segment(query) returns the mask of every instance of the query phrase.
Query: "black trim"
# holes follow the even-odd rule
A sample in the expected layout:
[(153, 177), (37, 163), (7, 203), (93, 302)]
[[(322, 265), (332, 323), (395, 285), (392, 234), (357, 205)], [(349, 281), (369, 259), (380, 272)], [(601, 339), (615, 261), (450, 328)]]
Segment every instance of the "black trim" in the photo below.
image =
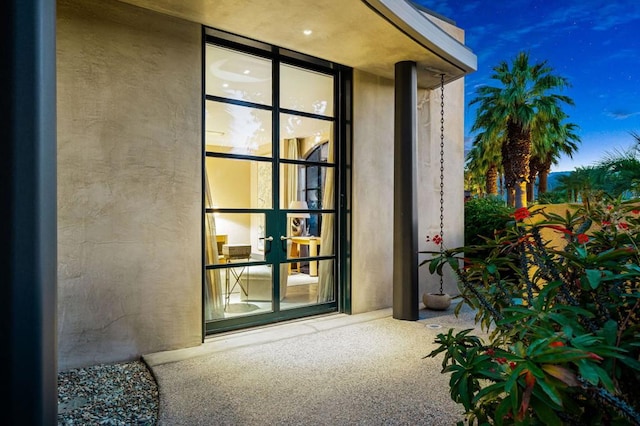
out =
[[(286, 213), (300, 210), (280, 208), (279, 203), (280, 164), (311, 165), (335, 169), (335, 196), (333, 209), (304, 210), (315, 215), (326, 213), (335, 215), (334, 253), (329, 255), (279, 260), (279, 265), (304, 261), (319, 261), (332, 260), (336, 287), (335, 300), (331, 302), (280, 310), (279, 285), (273, 285), (272, 298), (273, 312), (206, 321), (203, 304), (203, 334), (226, 331), (331, 312), (350, 312), (350, 294), (345, 295), (345, 288), (350, 292), (351, 287), (344, 272), (341, 268), (343, 252), (347, 251), (344, 226), (340, 222), (345, 215), (340, 211), (344, 206), (344, 178), (339, 165), (344, 157), (342, 144), (346, 134), (345, 128), (349, 128), (349, 152), (350, 148), (350, 126), (345, 120), (351, 118), (351, 90), (352, 72), (350, 68), (257, 41), (205, 27), (203, 31), (203, 83), (206, 77), (206, 46), (210, 44), (261, 57), (272, 61), (272, 104), (268, 105), (211, 95), (203, 94), (203, 158), (221, 158), (268, 162), (274, 165), (272, 172), (272, 208), (266, 209), (242, 208), (212, 208), (206, 206), (204, 192), (202, 221), (203, 235), (203, 302), (205, 297), (204, 285), (206, 281), (206, 271), (227, 268), (229, 264), (205, 264), (205, 215), (213, 213), (234, 213), (265, 214), (267, 228), (272, 235), (286, 235), (286, 230), (281, 228), (287, 225), (280, 220)], [(334, 123), (333, 130), (333, 163), (298, 160), (280, 158), (280, 143), (273, 143), (271, 156), (240, 155), (232, 153), (208, 152), (206, 146), (204, 112), (208, 101), (258, 109), (272, 112), (272, 141), (280, 141), (280, 119), (282, 114), (292, 115)], [(280, 65), (288, 65), (333, 76), (334, 84), (334, 117), (280, 108)], [(272, 251), (264, 260), (233, 263), (233, 267), (270, 265), (274, 264), (276, 254)], [(273, 283), (279, 283), (280, 268), (273, 268)], [(203, 189), (205, 185), (206, 161), (203, 160)], [(343, 89), (349, 90), (348, 94), (341, 95)]]
[(224, 158), (229, 159), (247, 160), (263, 162), (272, 162), (272, 157), (260, 156), (249, 155), (241, 154), (221, 153), (215, 152), (205, 151), (205, 156), (208, 157)]
[(305, 117), (308, 118), (316, 119), (324, 121), (334, 122), (336, 120), (334, 117), (315, 114), (302, 111), (296, 111), (288, 109), (282, 108), (280, 108), (280, 114), (286, 114)]
[(206, 101), (217, 102), (226, 104), (230, 104), (243, 107), (252, 108), (269, 111), (270, 111), (274, 108), (270, 105), (268, 105), (235, 99), (231, 98), (227, 98), (214, 95), (209, 95), (205, 94)]
[[(206, 123), (204, 118), (206, 115), (206, 100), (204, 96), (201, 101), (201, 117), (203, 117), (201, 121), (201, 173), (201, 186), (202, 190), (201, 199), (201, 211), (206, 211), (206, 194), (204, 189), (206, 186)], [(201, 278), (201, 299), (203, 308), (201, 312), (202, 333), (201, 338), (202, 343), (206, 335), (206, 329), (205, 320), (206, 322), (204, 301), (206, 300), (206, 269), (203, 267)], [(206, 265), (206, 215), (201, 213), (201, 264)], [(205, 82), (206, 70), (204, 58), (206, 58), (206, 29), (202, 26), (202, 37), (201, 58), (203, 58), (203, 65), (201, 71), (201, 81)]]

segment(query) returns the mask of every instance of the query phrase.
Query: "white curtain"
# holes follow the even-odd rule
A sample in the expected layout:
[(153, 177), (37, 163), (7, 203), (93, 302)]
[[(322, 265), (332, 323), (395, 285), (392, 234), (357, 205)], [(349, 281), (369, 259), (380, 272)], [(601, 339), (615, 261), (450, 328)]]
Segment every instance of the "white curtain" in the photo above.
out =
[[(334, 274), (333, 262), (325, 260), (319, 261), (318, 276), (319, 274), (318, 289), (318, 302), (326, 302), (333, 301), (335, 297), (334, 292)], [(328, 256), (334, 254), (334, 227), (335, 213), (323, 213), (322, 216), (320, 250), (319, 256)], [(334, 175), (335, 173), (334, 167), (328, 167), (326, 171), (325, 180), (323, 190), (322, 209), (334, 209), (335, 187)], [(333, 144), (330, 140), (328, 148), (328, 162), (334, 164)]]
[[(224, 303), (222, 289), (221, 275), (219, 269), (205, 270), (205, 319), (210, 320), (224, 317)], [(219, 257), (215, 219), (214, 214), (206, 214), (205, 227), (205, 260), (206, 264), (219, 264)], [(206, 206), (212, 206), (212, 199), (210, 191), (208, 178), (206, 175), (206, 167), (205, 170), (205, 188)]]
[[(286, 182), (284, 198), (285, 204), (286, 202), (285, 208), (289, 206), (292, 201), (298, 201), (298, 166), (288, 164), (285, 165), (286, 173)], [(289, 139), (285, 139), (286, 149), (286, 158), (295, 160), (300, 158), (300, 140), (296, 138)], [(280, 300), (284, 299), (286, 295), (289, 271), (289, 263), (280, 263)], [(289, 240), (287, 240), (287, 257), (289, 257), (291, 244)], [(288, 236), (290, 230), (290, 225), (288, 217), (287, 219), (286, 227)]]
[[(285, 207), (288, 207), (292, 201), (298, 201), (298, 167), (294, 165), (286, 165), (286, 180), (287, 178), (285, 200), (287, 203)], [(286, 139), (287, 149), (287, 153), (286, 158), (289, 159), (296, 160), (300, 158), (300, 144), (298, 139), (294, 138), (290, 139)]]

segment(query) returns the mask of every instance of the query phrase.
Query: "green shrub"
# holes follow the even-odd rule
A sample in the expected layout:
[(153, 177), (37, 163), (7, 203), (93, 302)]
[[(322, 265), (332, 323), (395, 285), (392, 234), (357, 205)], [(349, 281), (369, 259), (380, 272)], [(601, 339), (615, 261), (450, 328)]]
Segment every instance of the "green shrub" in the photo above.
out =
[[(618, 199), (597, 202), (562, 216), (540, 210), (532, 214), (526, 207), (516, 210), (507, 228), (483, 245), (448, 249), (425, 261), (431, 273), (442, 273), (442, 266), (449, 265), (456, 272), (462, 300), (456, 312), (466, 303), (477, 311), (476, 322), (490, 334), (487, 341), (471, 334), (472, 330), (439, 334), (435, 343), (441, 345), (427, 356), (434, 357), (444, 353), (442, 373), (450, 374), (450, 394), (453, 400), (463, 405), (469, 425), (640, 425), (640, 279), (640, 211), (636, 202), (625, 202)], [(564, 247), (552, 247), (541, 235), (541, 229), (550, 229), (564, 236)], [(531, 215), (543, 215), (543, 220), (532, 220)]]
[(541, 204), (555, 204), (566, 203), (567, 201), (566, 193), (563, 191), (549, 191), (538, 195), (537, 201)]
[(464, 214), (464, 224), (465, 222), (464, 237), (465, 245), (475, 245), (484, 244), (485, 240), (483, 237), (493, 239), (495, 230), (501, 230), (509, 220), (512, 213), (513, 209), (507, 206), (504, 200), (498, 197), (494, 197), (474, 198), (469, 200), (465, 203)]

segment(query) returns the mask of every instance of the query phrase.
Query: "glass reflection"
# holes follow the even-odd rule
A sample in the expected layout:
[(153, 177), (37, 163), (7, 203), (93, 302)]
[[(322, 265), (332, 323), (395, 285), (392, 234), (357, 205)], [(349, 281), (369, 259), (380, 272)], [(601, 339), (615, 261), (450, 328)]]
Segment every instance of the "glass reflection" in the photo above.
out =
[(280, 130), (282, 138), (280, 142), (280, 155), (282, 158), (298, 160), (305, 159), (317, 146), (327, 143), (326, 149), (328, 154), (333, 148), (333, 122), (322, 120), (298, 116), (290, 114), (281, 114), (280, 119)]
[(272, 152), (271, 136), (272, 136), (271, 112), (264, 110), (213, 101), (206, 101), (205, 106), (205, 137), (206, 149), (211, 152), (215, 152), (272, 157)]
[(206, 66), (205, 89), (207, 95), (216, 96), (267, 105), (272, 105), (272, 68), (270, 60), (208, 44), (206, 48)]
[(281, 81), (280, 100), (280, 106), (283, 108), (331, 117), (333, 116), (333, 77), (328, 75), (319, 73), (285, 64), (280, 66)]

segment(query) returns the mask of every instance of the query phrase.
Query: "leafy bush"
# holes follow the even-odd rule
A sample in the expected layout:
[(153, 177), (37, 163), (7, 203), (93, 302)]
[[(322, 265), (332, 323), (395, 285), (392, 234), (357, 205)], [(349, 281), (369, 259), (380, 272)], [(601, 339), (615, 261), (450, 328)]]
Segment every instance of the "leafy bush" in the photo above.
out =
[[(464, 406), (469, 424), (522, 425), (581, 425), (640, 424), (640, 314), (640, 257), (638, 247), (640, 231), (640, 212), (634, 203), (617, 200), (601, 200), (564, 216), (537, 211), (542, 220), (535, 220), (527, 208), (517, 209), (505, 230), (483, 245), (450, 249), (426, 262), (431, 273), (442, 273), (443, 265), (450, 265), (458, 275), (462, 300), (456, 311), (465, 303), (477, 310), (476, 322), (490, 334), (487, 342), (467, 330), (439, 334), (436, 341), (441, 346), (426, 356), (433, 357), (444, 354), (442, 373), (450, 374), (450, 392), (452, 399)], [(541, 237), (543, 228), (561, 233), (565, 241), (563, 247), (553, 247)], [(479, 258), (475, 253), (490, 253)]]
[(464, 216), (464, 221), (465, 225), (464, 236), (465, 245), (473, 245), (484, 244), (485, 240), (482, 237), (493, 239), (495, 230), (501, 230), (509, 220), (513, 210), (512, 208), (507, 206), (504, 200), (498, 197), (494, 196), (493, 197), (475, 198), (469, 200), (465, 203)]
[(568, 202), (565, 191), (549, 191), (538, 195), (537, 201), (541, 204), (558, 204)]

